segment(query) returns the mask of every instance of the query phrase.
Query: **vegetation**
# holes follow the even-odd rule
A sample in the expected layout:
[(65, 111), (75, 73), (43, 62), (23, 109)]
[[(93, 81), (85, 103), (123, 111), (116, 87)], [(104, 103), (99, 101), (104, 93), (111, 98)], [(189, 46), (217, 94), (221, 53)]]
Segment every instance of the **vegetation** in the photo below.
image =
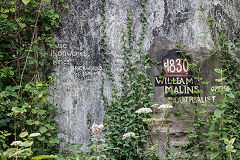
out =
[[(58, 152), (58, 145), (60, 141), (57, 137), (57, 126), (54, 119), (56, 109), (52, 104), (48, 102), (47, 97), (49, 96), (48, 87), (55, 80), (51, 77), (45, 78), (44, 72), (47, 66), (52, 61), (48, 55), (49, 48), (55, 48), (55, 44), (53, 34), (56, 29), (60, 27), (60, 20), (59, 16), (53, 8), (49, 0), (0, 0), (0, 54), (0, 131), (0, 142), (0, 156), (3, 160), (5, 158), (3, 157), (19, 159), (22, 152), (22, 148), (19, 148), (18, 145), (10, 145), (13, 141), (16, 142), (20, 137), (23, 138), (20, 133), (38, 133), (42, 134), (34, 138), (35, 142), (34, 144), (28, 139), (31, 144), (22, 146), (23, 147), (31, 147), (31, 151), (27, 148), (29, 152), (27, 157), (38, 154), (53, 154)], [(58, 4), (63, 6), (63, 0)]]
[[(49, 50), (55, 48), (54, 32), (62, 25), (58, 12), (62, 12), (68, 7), (63, 0), (58, 1), (52, 0), (0, 0), (0, 86), (0, 158), (4, 160), (9, 159), (59, 159), (76, 160), (85, 159), (138, 160), (147, 159), (151, 160), (162, 159), (166, 160), (179, 159), (196, 159), (236, 160), (240, 158), (240, 110), (239, 106), (240, 102), (240, 72), (237, 57), (240, 48), (239, 33), (235, 33), (230, 39), (227, 34), (227, 30), (223, 24), (219, 23), (210, 15), (206, 16), (205, 9), (201, 6), (202, 12), (210, 29), (207, 34), (211, 34), (214, 43), (213, 50), (200, 61), (194, 60), (190, 66), (198, 83), (202, 85), (210, 83), (205, 81), (199, 76), (201, 63), (208, 57), (215, 56), (222, 64), (220, 68), (215, 68), (215, 72), (220, 76), (214, 80), (221, 86), (210, 92), (210, 95), (221, 97), (216, 101), (209, 101), (203, 104), (194, 103), (191, 111), (194, 116), (193, 129), (188, 132), (189, 143), (182, 145), (179, 151), (169, 146), (170, 133), (168, 133), (168, 142), (163, 142), (158, 136), (159, 132), (154, 132), (152, 128), (155, 124), (163, 128), (167, 122), (167, 118), (171, 113), (179, 115), (185, 112), (179, 109), (171, 110), (175, 104), (153, 104), (153, 87), (150, 80), (149, 71), (151, 63), (161, 70), (163, 69), (161, 62), (154, 62), (143, 49), (143, 43), (146, 33), (147, 23), (146, 10), (147, 0), (141, 0), (142, 11), (141, 16), (141, 34), (134, 42), (133, 20), (131, 10), (128, 11), (128, 25), (122, 28), (122, 56), (124, 61), (123, 68), (121, 86), (117, 86), (112, 72), (108, 48), (106, 27), (106, 0), (100, 0), (101, 9), (102, 27), (101, 52), (105, 60), (104, 69), (106, 76), (102, 78), (101, 94), (106, 112), (106, 119), (105, 124), (89, 126), (92, 132), (89, 147), (89, 152), (83, 152), (80, 146), (69, 145), (70, 152), (64, 153), (64, 149), (59, 146), (60, 140), (56, 137), (59, 131), (55, 121), (56, 109), (48, 100), (50, 94), (48, 90), (56, 78), (44, 74), (53, 60), (49, 55)], [(104, 84), (106, 79), (110, 80), (112, 87), (112, 96), (107, 98), (104, 94)], [(163, 118), (155, 118), (157, 110), (162, 110)], [(163, 153), (156, 152), (159, 147), (163, 149)], [(138, 46), (135, 50), (133, 46)], [(62, 6), (60, 8), (53, 6)]]

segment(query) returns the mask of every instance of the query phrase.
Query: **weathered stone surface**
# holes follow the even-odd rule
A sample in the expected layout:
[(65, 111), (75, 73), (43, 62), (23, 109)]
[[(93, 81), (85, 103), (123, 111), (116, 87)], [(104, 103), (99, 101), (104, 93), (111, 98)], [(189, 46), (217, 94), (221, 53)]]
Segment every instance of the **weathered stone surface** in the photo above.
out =
[[(193, 75), (201, 77), (205, 81), (209, 81), (209, 83), (204, 85), (195, 81), (203, 91), (203, 93), (200, 93), (199, 97), (181, 96), (177, 98), (179, 102), (173, 104), (173, 109), (169, 109), (166, 111), (162, 110), (158, 110), (156, 118), (164, 119), (165, 123), (161, 123), (156, 125), (153, 130), (159, 132), (159, 135), (156, 135), (155, 140), (159, 139), (163, 142), (171, 141), (170, 142), (162, 144), (164, 146), (159, 146), (158, 152), (164, 152), (163, 148), (172, 147), (176, 147), (180, 144), (188, 143), (188, 139), (186, 138), (186, 134), (189, 129), (193, 129), (193, 115), (189, 110), (195, 107), (201, 107), (202, 104), (207, 102), (208, 98), (210, 100), (216, 101), (218, 97), (210, 95), (209, 93), (212, 89), (212, 87), (220, 86), (220, 84), (214, 80), (217, 78), (219, 78), (217, 74), (214, 70), (216, 68), (221, 68), (219, 61), (216, 56), (205, 56), (210, 54), (209, 50), (205, 48), (189, 48), (185, 47), (184, 51), (187, 53), (191, 53), (190, 57), (192, 63), (194, 60), (198, 60), (198, 66), (200, 70), (199, 74), (193, 73)], [(164, 56), (168, 55), (168, 51), (176, 48), (176, 42), (168, 40), (167, 37), (159, 36), (154, 38), (153, 42), (148, 52), (150, 53), (149, 56), (153, 61), (161, 62)], [(163, 104), (170, 103), (169, 97), (165, 97), (164, 93), (165, 91), (163, 86), (154, 86), (154, 101), (159, 104)], [(153, 85), (155, 82), (155, 76), (163, 75), (163, 68), (162, 70), (163, 65), (155, 66), (157, 65), (152, 64), (150, 73)], [(180, 102), (191, 102), (189, 105), (181, 104)], [(172, 111), (168, 115), (166, 113)], [(195, 102), (199, 103), (194, 105)], [(196, 98), (196, 100), (193, 99)], [(169, 144), (169, 146), (166, 145)]]
[[(79, 143), (85, 144), (83, 149), (86, 149), (90, 135), (87, 123), (87, 119), (86, 115), (89, 113), (91, 120), (91, 124), (95, 123), (98, 124), (104, 122), (104, 110), (100, 94), (101, 76), (106, 74), (102, 72), (103, 61), (100, 52), (100, 6), (98, 1), (92, 0), (73, 0), (69, 2), (70, 8), (64, 17), (63, 22), (63, 28), (56, 35), (57, 43), (59, 47), (51, 53), (57, 60), (54, 66), (54, 75), (59, 77), (56, 82), (56, 88), (54, 91), (54, 102), (59, 110), (57, 117), (61, 129), (68, 133), (65, 135), (60, 135), (64, 142)], [(206, 22), (202, 15), (200, 8), (200, 4), (206, 7), (206, 12), (211, 11), (218, 21), (222, 19), (226, 25), (230, 28), (229, 33), (233, 33), (239, 25), (239, 15), (238, 0), (231, 1), (227, 0), (214, 0), (210, 1), (206, 0), (149, 0), (147, 4), (147, 19), (148, 25), (147, 32), (147, 36), (144, 42), (144, 50), (150, 52), (153, 59), (157, 60), (161, 60), (161, 54), (163, 54), (168, 50), (176, 47), (176, 43), (182, 44), (183, 48), (193, 53), (192, 59), (196, 58), (212, 48), (212, 41), (210, 36), (202, 33), (208, 31), (208, 27)], [(121, 54), (121, 32), (122, 26), (126, 28), (127, 21), (128, 9), (132, 10), (134, 22), (134, 41), (139, 37), (141, 28), (140, 21), (141, 1), (123, 0), (107, 0), (107, 8), (106, 18), (108, 41), (112, 72), (120, 88), (120, 80), (121, 66), (123, 62)], [(171, 130), (177, 134), (184, 132), (185, 121), (181, 121), (182, 124), (177, 125), (173, 123)], [(209, 68), (217, 66), (215, 59), (210, 59), (203, 64), (203, 73), (208, 71)], [(160, 104), (165, 102), (161, 89), (155, 89), (155, 102)], [(111, 93), (111, 84), (107, 81), (104, 92), (106, 96), (110, 97)], [(160, 72), (153, 68), (151, 73), (154, 75)], [(183, 117), (175, 118), (176, 122)]]

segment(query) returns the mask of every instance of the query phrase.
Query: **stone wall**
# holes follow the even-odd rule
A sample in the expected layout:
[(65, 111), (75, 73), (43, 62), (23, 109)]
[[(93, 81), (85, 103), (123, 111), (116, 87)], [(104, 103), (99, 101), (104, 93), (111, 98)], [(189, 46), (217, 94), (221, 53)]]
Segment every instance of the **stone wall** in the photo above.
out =
[[(56, 118), (59, 124), (61, 129), (65, 131), (66, 135), (62, 134), (58, 136), (65, 142), (84, 144), (83, 149), (86, 149), (90, 135), (87, 123), (87, 113), (91, 118), (91, 124), (99, 124), (104, 122), (104, 109), (102, 100), (100, 94), (101, 76), (106, 74), (102, 71), (103, 61), (103, 57), (100, 52), (100, 41), (101, 37), (100, 28), (100, 21), (101, 21), (99, 1), (93, 0), (71, 0), (69, 3), (70, 8), (63, 16), (63, 20), (62, 29), (56, 34), (57, 48), (51, 51), (51, 55), (55, 58), (53, 75), (58, 77), (55, 85), (54, 94), (54, 102), (59, 110)], [(206, 21), (201, 12), (200, 4), (206, 7), (206, 12), (211, 12), (219, 21), (223, 21), (229, 27), (229, 34), (233, 33), (239, 25), (239, 2), (236, 0), (148, 0), (147, 5), (147, 19), (148, 25), (146, 38), (144, 42), (144, 51), (149, 52), (151, 57), (155, 60), (160, 60), (167, 51), (176, 47), (176, 43), (181, 44), (184, 50), (193, 53), (192, 59), (207, 54), (212, 47), (213, 42), (210, 36), (202, 33), (209, 30)], [(107, 32), (112, 71), (119, 87), (120, 87), (120, 74), (122, 70), (121, 66), (123, 62), (121, 54), (121, 31), (122, 27), (126, 27), (127, 21), (128, 9), (132, 10), (134, 37), (135, 41), (140, 35), (141, 26), (140, 24), (141, 0), (107, 0), (106, 15)], [(185, 128), (191, 124), (191, 117), (186, 113), (181, 117), (171, 117), (171, 123), (160, 131), (164, 138), (169, 129), (176, 135), (172, 141), (173, 145), (177, 143), (187, 141), (184, 137)], [(155, 102), (161, 104), (166, 102), (163, 96), (163, 91), (159, 88), (154, 87), (154, 98)], [(219, 65), (216, 60), (211, 59), (203, 63), (203, 70), (207, 71)], [(110, 98), (111, 92), (111, 86), (108, 81), (105, 86), (104, 94)], [(152, 66), (151, 75), (153, 77), (161, 73)], [(209, 74), (202, 75), (207, 78)], [(210, 79), (215, 78), (210, 75)], [(178, 105), (173, 107), (182, 107)], [(185, 119), (180, 122), (179, 119)]]

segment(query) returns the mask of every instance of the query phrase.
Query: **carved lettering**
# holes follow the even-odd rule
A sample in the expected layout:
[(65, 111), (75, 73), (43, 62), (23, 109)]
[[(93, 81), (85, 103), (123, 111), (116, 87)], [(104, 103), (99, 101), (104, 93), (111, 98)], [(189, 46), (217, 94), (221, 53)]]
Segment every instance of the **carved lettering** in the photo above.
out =
[(70, 70), (71, 68), (73, 71), (73, 75), (78, 78), (83, 79), (90, 79), (90, 77), (93, 77), (100, 74), (102, 70), (101, 63), (101, 59), (98, 54), (98, 57), (95, 57), (91, 56), (90, 58), (91, 53), (85, 52), (87, 51), (81, 50), (77, 51), (72, 48), (71, 49), (71, 44), (67, 42), (63, 43), (62, 42), (60, 43), (56, 43), (56, 47), (55, 49), (50, 51), (50, 56), (54, 58), (53, 65), (55, 66), (64, 67)]
[(200, 96), (194, 97), (191, 96), (187, 97), (168, 97), (167, 100), (170, 101), (174, 103), (187, 103), (185, 102), (192, 103), (201, 103), (199, 104), (208, 103), (206, 102), (210, 101), (214, 102), (216, 97), (217, 96)]

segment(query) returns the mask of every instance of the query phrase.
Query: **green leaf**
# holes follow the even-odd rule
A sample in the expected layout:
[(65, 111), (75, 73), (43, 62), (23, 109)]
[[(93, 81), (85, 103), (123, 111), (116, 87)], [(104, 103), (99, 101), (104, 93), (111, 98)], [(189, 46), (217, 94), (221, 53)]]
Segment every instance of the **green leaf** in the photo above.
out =
[(25, 109), (25, 108), (13, 107), (12, 110), (14, 113), (24, 113), (28, 111)]
[(45, 140), (45, 136), (39, 136), (38, 138), (37, 136), (38, 140), (42, 141)]
[(220, 74), (221, 74), (227, 71), (227, 69), (222, 70), (222, 69), (217, 68), (215, 69), (214, 70), (214, 71)]
[(3, 155), (7, 155), (7, 157), (9, 157), (13, 155), (14, 153), (18, 151), (18, 149), (16, 148), (11, 148), (7, 149), (4, 153), (3, 151)]
[(26, 24), (24, 23), (20, 23), (22, 22), (18, 23), (21, 29), (25, 28), (26, 26)]
[(31, 158), (37, 160), (45, 159), (52, 158), (56, 159), (57, 157), (58, 156), (48, 155), (39, 155), (41, 156), (36, 156)]
[(29, 125), (33, 125), (34, 123), (34, 121), (32, 120), (26, 120), (26, 123)]
[(47, 132), (48, 129), (46, 127), (42, 126), (42, 128), (41, 126), (39, 130), (41, 134)]
[(18, 146), (29, 147), (33, 144), (33, 141), (26, 141), (22, 143)]
[(219, 154), (219, 152), (216, 152), (210, 155), (210, 160), (212, 160), (216, 158)]
[(158, 104), (151, 105), (151, 108), (155, 108), (154, 109), (158, 107), (159, 105), (160, 104)]
[(51, 138), (49, 141), (49, 143), (56, 143), (56, 144), (60, 143), (60, 140), (56, 138)]
[(5, 19), (9, 16), (5, 14), (1, 14), (1, 16)]
[(196, 134), (190, 134), (186, 136), (188, 136), (188, 138), (195, 138), (199, 136)]
[(69, 9), (69, 5), (64, 5), (64, 8)]
[(7, 159), (4, 155), (4, 157), (0, 155), (1, 160), (7, 160)]
[(39, 133), (32, 133), (31, 132), (30, 137), (36, 137), (42, 135)]
[(214, 116), (215, 114), (216, 118), (221, 118), (223, 113), (224, 113), (225, 110), (221, 110), (217, 109), (214, 111)]
[(12, 12), (15, 12), (15, 8), (10, 8), (11, 13)]
[(32, 0), (22, 0), (22, 2), (26, 5)]
[(27, 149), (22, 149), (18, 151), (17, 151), (11, 156), (13, 157), (17, 155), (24, 155), (22, 154), (27, 155), (29, 156), (32, 155), (32, 152), (30, 148), (25, 148)]
[(232, 145), (234, 143), (235, 139), (236, 138), (234, 138), (230, 140), (230, 144)]
[(9, 11), (9, 9), (6, 9), (2, 8), (1, 11), (3, 13), (8, 13)]
[(13, 5), (16, 3), (14, 1), (10, 1), (10, 4)]
[(233, 93), (230, 93), (226, 95), (233, 99), (234, 97), (235, 99), (235, 97)]
[(31, 108), (31, 106), (27, 103), (25, 102), (22, 107), (25, 108)]
[(34, 124), (39, 125), (40, 123), (40, 121), (34, 121)]
[(221, 69), (217, 68), (215, 69), (214, 70), (214, 71), (220, 74), (221, 73)]
[(197, 126), (196, 127), (201, 125), (198, 123), (194, 123), (193, 126)]
[(216, 82), (221, 82), (226, 80), (226, 77), (219, 79), (215, 79)]
[(28, 134), (28, 132), (21, 132), (19, 136), (19, 137), (23, 138), (27, 136)]
[(42, 97), (43, 104), (44, 103), (48, 100), (44, 97)]

